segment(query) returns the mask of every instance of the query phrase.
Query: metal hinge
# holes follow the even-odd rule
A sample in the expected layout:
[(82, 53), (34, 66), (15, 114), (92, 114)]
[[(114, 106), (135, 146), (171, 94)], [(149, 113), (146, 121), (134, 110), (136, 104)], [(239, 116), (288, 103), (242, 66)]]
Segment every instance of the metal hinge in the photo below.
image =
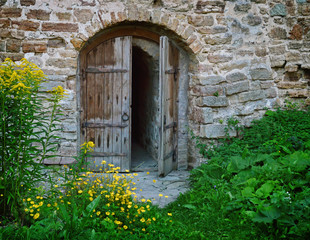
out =
[(174, 81), (178, 81), (177, 80), (179, 68), (171, 68), (173, 69), (166, 70), (165, 73), (168, 74), (173, 74), (174, 76)]
[(82, 79), (83, 80), (87, 79), (86, 78), (86, 73), (85, 69), (82, 69), (82, 75), (81, 73)]

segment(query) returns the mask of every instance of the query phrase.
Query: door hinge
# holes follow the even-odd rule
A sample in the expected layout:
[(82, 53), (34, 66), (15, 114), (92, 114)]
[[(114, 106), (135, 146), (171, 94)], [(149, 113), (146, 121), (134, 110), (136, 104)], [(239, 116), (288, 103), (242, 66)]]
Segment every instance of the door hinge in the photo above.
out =
[(177, 68), (175, 68), (174, 71), (174, 81), (177, 81), (178, 75), (178, 73), (179, 69)]
[(81, 72), (82, 80), (84, 80), (86, 79), (86, 73), (85, 69), (82, 69), (82, 74)]
[(173, 162), (176, 162), (177, 158), (177, 154), (175, 149), (173, 152), (173, 154), (172, 158)]

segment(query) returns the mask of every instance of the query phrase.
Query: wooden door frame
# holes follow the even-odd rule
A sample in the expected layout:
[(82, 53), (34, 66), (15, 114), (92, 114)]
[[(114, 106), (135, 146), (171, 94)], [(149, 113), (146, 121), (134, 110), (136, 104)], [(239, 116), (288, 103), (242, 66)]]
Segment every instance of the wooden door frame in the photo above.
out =
[[(79, 54), (78, 61), (77, 84), (76, 83), (77, 95), (77, 109), (78, 113), (77, 120), (78, 125), (77, 132), (77, 144), (81, 146), (81, 114), (80, 116), (81, 107), (80, 86), (81, 88), (80, 82), (83, 74), (81, 70), (86, 67), (86, 59), (87, 53), (97, 46), (103, 42), (113, 38), (128, 36), (130, 36), (144, 39), (155, 42), (159, 45), (161, 35), (147, 29), (145, 27), (128, 25), (129, 26), (117, 26), (107, 30), (99, 34), (92, 39), (88, 40), (87, 42)], [(182, 48), (178, 47), (186, 56), (188, 59), (187, 53)], [(188, 76), (185, 75), (186, 81), (188, 81)], [(77, 153), (79, 153), (79, 146), (77, 149)], [(179, 165), (179, 160), (177, 160), (177, 165)], [(180, 89), (178, 89), (179, 94)], [(188, 69), (188, 65), (186, 68)], [(185, 71), (188, 72), (188, 70)], [(187, 166), (184, 167), (187, 168)]]

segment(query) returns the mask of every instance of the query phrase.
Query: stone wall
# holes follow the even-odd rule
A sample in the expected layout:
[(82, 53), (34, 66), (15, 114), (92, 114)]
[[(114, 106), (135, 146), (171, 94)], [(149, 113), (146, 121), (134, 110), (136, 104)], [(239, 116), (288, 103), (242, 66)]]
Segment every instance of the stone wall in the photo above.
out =
[[(49, 82), (43, 86), (47, 89), (60, 84), (70, 92), (68, 99), (62, 103), (65, 113), (60, 151), (63, 156), (59, 158), (60, 163), (66, 162), (76, 152), (77, 140), (76, 84), (79, 50), (98, 33), (116, 25), (131, 23), (150, 26), (154, 26), (154, 30), (171, 38), (188, 53), (190, 58), (189, 71), (188, 110), (189, 126), (199, 136), (210, 139), (223, 137), (226, 119), (234, 115), (242, 124), (249, 125), (252, 120), (262, 116), (266, 108), (273, 108), (278, 104), (282, 104), (285, 98), (302, 99), (309, 103), (310, 55), (310, 0), (304, 0), (152, 0), (0, 0), (0, 60), (9, 57), (16, 61), (24, 57), (38, 64), (48, 76)], [(190, 142), (190, 166), (195, 165), (196, 157), (192, 142)]]

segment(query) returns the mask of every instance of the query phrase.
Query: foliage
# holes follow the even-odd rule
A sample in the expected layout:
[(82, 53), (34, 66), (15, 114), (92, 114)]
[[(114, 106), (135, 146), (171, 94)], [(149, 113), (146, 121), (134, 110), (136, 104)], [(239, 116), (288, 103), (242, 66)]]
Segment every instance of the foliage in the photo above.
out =
[[(137, 174), (133, 174), (129, 173), (125, 174), (118, 173), (118, 169), (111, 164), (107, 164), (103, 161), (103, 166), (100, 173), (86, 172), (82, 173), (73, 169), (78, 169), (79, 163), (74, 166), (66, 167), (64, 173), (58, 176), (58, 184), (55, 184), (49, 191), (39, 189), (29, 190), (28, 196), (24, 197), (23, 202), (24, 210), (27, 216), (28, 226), (8, 226), (0, 232), (0, 236), (4, 239), (8, 238), (13, 239), (125, 239), (167, 239), (175, 234), (174, 239), (182, 239), (183, 233), (172, 221), (172, 213), (162, 212), (155, 207), (151, 205), (151, 200), (147, 199), (142, 199), (140, 204), (134, 192), (135, 188), (132, 180)], [(92, 141), (82, 145), (81, 154), (82, 156), (92, 149), (94, 145)]]
[[(202, 155), (209, 158), (219, 156), (226, 158), (233, 156), (242, 154), (242, 153), (246, 147), (251, 153), (261, 153), (272, 154), (279, 157), (298, 150), (303, 150), (308, 139), (310, 139), (310, 111), (300, 111), (291, 108), (288, 110), (283, 110), (279, 109), (275, 111), (267, 110), (264, 117), (262, 119), (253, 121), (250, 127), (245, 129), (239, 126), (239, 122), (234, 118), (230, 118), (227, 122), (226, 137), (219, 142), (219, 144), (204, 144), (202, 140), (198, 137), (192, 136), (196, 141), (196, 146)], [(234, 130), (238, 133), (238, 137), (235, 138), (229, 137), (229, 130)]]
[(52, 91), (49, 100), (51, 107), (43, 111), (42, 99), (39, 98), (39, 92), (40, 84), (44, 81), (45, 77), (42, 71), (34, 64), (22, 59), (20, 64), (14, 63), (10, 59), (6, 59), (0, 66), (0, 162), (1, 166), (0, 177), (0, 191), (1, 195), (0, 200), (0, 214), (4, 216), (13, 217), (23, 221), (24, 214), (21, 210), (21, 204), (20, 199), (26, 192), (44, 178), (42, 178), (43, 161), (47, 158), (52, 157), (52, 153), (56, 150), (56, 138), (53, 134), (57, 129), (56, 125), (59, 120), (59, 101), (64, 97), (64, 90), (60, 87), (56, 88)]
[(211, 239), (225, 238), (234, 239), (308, 239), (310, 235), (310, 187), (310, 111), (280, 110), (274, 111), (267, 111), (263, 118), (254, 122), (250, 128), (244, 129), (240, 138), (232, 138), (222, 141), (221, 145), (202, 150), (203, 144), (196, 136), (197, 145), (200, 151), (212, 156), (207, 163), (192, 171), (191, 178), (192, 190), (180, 197), (178, 201), (170, 206), (170, 211), (174, 212), (179, 220), (193, 226), (195, 230), (203, 229), (202, 234)]

